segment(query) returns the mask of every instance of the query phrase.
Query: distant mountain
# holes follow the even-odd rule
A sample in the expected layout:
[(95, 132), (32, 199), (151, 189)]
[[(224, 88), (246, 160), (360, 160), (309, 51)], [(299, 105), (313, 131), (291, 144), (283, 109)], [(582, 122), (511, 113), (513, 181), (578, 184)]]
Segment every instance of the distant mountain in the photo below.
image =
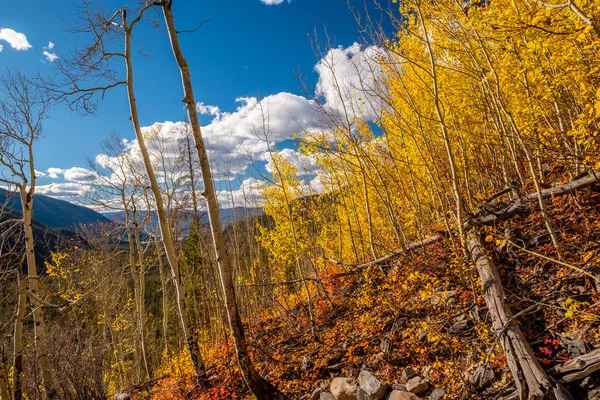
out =
[[(236, 208), (220, 209), (220, 217), (223, 227), (226, 227), (234, 222), (241, 221), (251, 217), (258, 216), (264, 214), (263, 208), (253, 207), (246, 208), (242, 207), (234, 207)], [(186, 236), (189, 231), (189, 224), (193, 218), (191, 211), (186, 211), (184, 216), (181, 217), (182, 222), (178, 227), (182, 234)], [(122, 224), (124, 223), (125, 213), (124, 211), (118, 211), (116, 212), (111, 212), (103, 213), (103, 215), (115, 223)], [(146, 226), (146, 231), (150, 231), (154, 227), (158, 227), (158, 217), (155, 211), (151, 211), (151, 217), (147, 227)], [(201, 222), (208, 223), (208, 216), (205, 212), (201, 212), (200, 217)], [(138, 223), (141, 223), (147, 215), (145, 212), (140, 212), (138, 218)]]
[[(85, 224), (102, 222), (105, 223), (111, 221), (101, 214), (88, 208), (39, 194), (34, 194), (33, 217), (37, 222), (49, 228), (75, 228), (81, 224)], [(4, 189), (0, 188), (0, 207), (5, 204), (10, 208), (21, 212), (21, 203), (18, 194), (14, 194), (7, 199), (10, 194)]]
[[(87, 246), (86, 242), (73, 231), (67, 228), (48, 228), (33, 219), (32, 226), (34, 241), (34, 246), (38, 273), (42, 274), (45, 273), (45, 261), (48, 261), (52, 252), (64, 247), (69, 247), (75, 244), (82, 246)], [(24, 244), (23, 235), (21, 227), (17, 225), (12, 234), (7, 236), (0, 244), (0, 270), (7, 268), (12, 268), (20, 264), (25, 261), (22, 256), (24, 252)], [(4, 209), (0, 214), (0, 223), (7, 220), (20, 218), (20, 212), (13, 209)]]

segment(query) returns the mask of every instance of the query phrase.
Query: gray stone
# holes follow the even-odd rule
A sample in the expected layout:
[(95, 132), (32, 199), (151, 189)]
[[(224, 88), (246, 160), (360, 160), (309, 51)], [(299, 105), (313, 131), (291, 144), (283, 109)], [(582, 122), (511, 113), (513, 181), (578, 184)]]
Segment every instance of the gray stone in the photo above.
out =
[(320, 394), (320, 396), (319, 400), (336, 400), (334, 396), (329, 392), (324, 392)]
[(445, 389), (441, 388), (436, 388), (430, 395), (430, 400), (440, 400), (444, 398), (445, 394), (446, 394)]
[(428, 382), (423, 378), (418, 376), (416, 376), (412, 378), (406, 383), (406, 388), (408, 392), (414, 393), (417, 394), (421, 394), (428, 390), (429, 386)]
[(330, 386), (331, 395), (332, 394), (336, 400), (357, 400), (357, 395), (358, 385), (355, 379), (349, 378), (337, 377), (332, 380)]
[(567, 352), (571, 358), (574, 358), (587, 353), (585, 342), (581, 339), (576, 339), (571, 341), (567, 341)]
[(131, 398), (129, 394), (130, 393), (118, 391), (114, 395), (113, 400), (130, 400)]
[(319, 388), (315, 389), (310, 397), (310, 400), (320, 400), (320, 397), (323, 391)]
[(302, 356), (301, 372), (302, 371), (304, 372), (311, 368), (313, 364), (311, 360), (307, 357), (306, 356)]
[(389, 385), (384, 381), (370, 372), (365, 370), (360, 372), (358, 379), (359, 381), (360, 388), (369, 395), (372, 400), (377, 400), (381, 399), (385, 397), (389, 390)]
[(393, 390), (388, 396), (385, 400), (419, 400), (419, 397), (412, 393), (407, 392), (403, 391)]
[(357, 400), (371, 400), (371, 396), (365, 391), (363, 389), (359, 388), (357, 391)]
[(404, 385), (405, 384), (409, 381), (408, 380), (416, 376), (416, 371), (411, 367), (409, 366), (405, 368), (404, 369), (401, 376), (401, 381)]
[(406, 392), (406, 385), (404, 384), (393, 384), (392, 387), (393, 390), (403, 391)]
[(462, 320), (464, 321), (459, 321), (455, 323), (449, 328), (448, 333), (452, 335), (457, 335), (465, 332), (468, 331), (468, 320)]
[(477, 389), (483, 388), (483, 387), (487, 386), (492, 383), (495, 377), (494, 371), (490, 368), (487, 368), (483, 365), (481, 365), (476, 368), (474, 373), (469, 379), (470, 383)]

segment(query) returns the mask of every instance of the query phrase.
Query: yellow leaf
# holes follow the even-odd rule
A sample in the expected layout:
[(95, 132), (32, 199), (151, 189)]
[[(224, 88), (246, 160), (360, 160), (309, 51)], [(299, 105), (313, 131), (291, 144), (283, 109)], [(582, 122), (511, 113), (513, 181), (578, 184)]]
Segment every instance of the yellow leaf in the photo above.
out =
[(489, 243), (493, 241), (494, 239), (492, 235), (488, 235), (485, 239), (485, 241)]
[(587, 262), (594, 256), (595, 252), (594, 250), (593, 250), (586, 253), (583, 258), (583, 262), (585, 263)]

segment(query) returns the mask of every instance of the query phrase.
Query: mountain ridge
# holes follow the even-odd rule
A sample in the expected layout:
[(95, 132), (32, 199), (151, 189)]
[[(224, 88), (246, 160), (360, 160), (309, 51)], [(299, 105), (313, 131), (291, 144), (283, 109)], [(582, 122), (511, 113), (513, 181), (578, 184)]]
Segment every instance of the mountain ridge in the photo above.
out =
[[(96, 223), (100, 222), (107, 223), (111, 221), (103, 215), (89, 208), (40, 194), (35, 194), (33, 198), (33, 218), (41, 224), (49, 228), (68, 228), (73, 229), (81, 224)], [(20, 213), (22, 210), (21, 203), (18, 195), (0, 187), (0, 207), (3, 205)]]

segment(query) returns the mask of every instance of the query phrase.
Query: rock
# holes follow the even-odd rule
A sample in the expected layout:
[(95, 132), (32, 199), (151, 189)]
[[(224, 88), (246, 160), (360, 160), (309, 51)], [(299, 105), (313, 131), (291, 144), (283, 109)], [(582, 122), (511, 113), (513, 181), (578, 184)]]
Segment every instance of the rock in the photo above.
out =
[(309, 400), (320, 400), (322, 392), (324, 392), (319, 388), (318, 388), (314, 390)]
[(302, 371), (304, 372), (311, 368), (313, 364), (311, 360), (307, 357), (306, 356), (302, 356), (301, 372)]
[(320, 395), (319, 400), (336, 400), (332, 393), (328, 392), (322, 392)]
[(416, 376), (416, 371), (411, 367), (409, 366), (405, 368), (404, 369), (401, 376), (401, 381), (404, 385), (405, 384), (409, 381), (408, 380)]
[(448, 333), (452, 335), (457, 335), (468, 331), (468, 327), (469, 321), (467, 320), (462, 320), (464, 321), (459, 321), (455, 323), (448, 329)]
[(586, 346), (585, 342), (581, 339), (576, 339), (574, 340), (570, 340), (566, 341), (567, 347), (567, 352), (571, 358), (574, 358), (587, 353)]
[(440, 400), (444, 398), (445, 394), (446, 394), (445, 389), (441, 388), (436, 388), (430, 395), (430, 400)]
[(337, 377), (332, 380), (330, 385), (330, 389), (331, 393), (336, 400), (357, 400), (357, 393), (358, 387), (357, 383), (355, 379), (349, 378)]
[(406, 385), (404, 384), (393, 384), (392, 386), (392, 390), (404, 391), (404, 392), (408, 391), (406, 389)]
[(585, 389), (589, 390), (597, 387), (598, 385), (598, 380), (596, 379), (592, 376), (588, 376), (580, 382), (579, 386), (584, 389)]
[(427, 381), (423, 378), (419, 376), (416, 376), (412, 378), (406, 383), (406, 387), (407, 391), (413, 393), (417, 394), (421, 394), (425, 392), (429, 387), (429, 385)]
[(363, 389), (359, 388), (357, 391), (357, 400), (371, 400), (371, 396), (365, 391)]
[(470, 383), (477, 389), (480, 389), (492, 383), (495, 377), (494, 370), (487, 368), (483, 365), (481, 365), (476, 368), (474, 373), (469, 379)]
[(130, 395), (126, 392), (119, 391), (114, 394), (113, 400), (129, 400), (131, 399)]
[(412, 393), (407, 392), (403, 391), (393, 390), (388, 396), (385, 400), (419, 400), (419, 397)]
[(432, 366), (425, 366), (424, 368), (423, 366), (423, 370), (422, 374), (425, 379), (425, 380), (430, 381), (430, 373), (432, 370), (433, 369)]
[(373, 400), (377, 400), (381, 399), (385, 397), (389, 390), (389, 385), (384, 381), (367, 370), (364, 370), (360, 372), (358, 379), (360, 388)]

